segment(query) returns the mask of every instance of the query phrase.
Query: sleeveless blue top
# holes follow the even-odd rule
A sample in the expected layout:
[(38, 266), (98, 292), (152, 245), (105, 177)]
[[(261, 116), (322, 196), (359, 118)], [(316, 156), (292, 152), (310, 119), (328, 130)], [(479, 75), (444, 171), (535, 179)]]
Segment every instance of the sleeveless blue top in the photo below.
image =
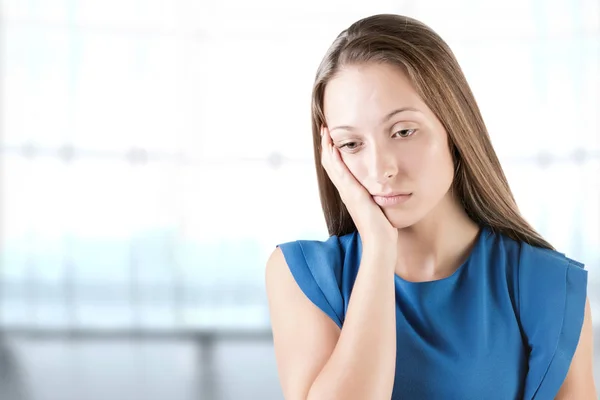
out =
[[(578, 342), (583, 322), (586, 298), (587, 272), (582, 264), (566, 257), (560, 253), (515, 241), (486, 227), (482, 227), (472, 251), (465, 262), (448, 278), (425, 282), (409, 282), (395, 274), (397, 339), (396, 367), (392, 399), (478, 400), (485, 399), (554, 399), (566, 376)], [(341, 237), (333, 236), (325, 241), (300, 240), (279, 245), (294, 278), (305, 295), (341, 328), (361, 259), (361, 236), (356, 232)]]

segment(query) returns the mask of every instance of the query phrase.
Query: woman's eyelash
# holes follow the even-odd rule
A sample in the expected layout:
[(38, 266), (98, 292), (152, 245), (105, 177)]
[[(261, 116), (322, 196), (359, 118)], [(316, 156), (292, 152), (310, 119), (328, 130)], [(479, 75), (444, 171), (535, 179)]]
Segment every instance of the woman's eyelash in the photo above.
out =
[(347, 148), (351, 150), (355, 149), (357, 147), (352, 147), (348, 145), (357, 145), (357, 142), (348, 142), (339, 146), (340, 150), (342, 148)]
[[(339, 149), (346, 148), (349, 150), (355, 150), (359, 147), (359, 143), (357, 142), (348, 142), (338, 146)], [(404, 129), (397, 131), (393, 134), (395, 135), (399, 133), (406, 132), (408, 132), (408, 134), (402, 135), (402, 134), (398, 136), (405, 138), (411, 136), (415, 133), (416, 133), (417, 129)]]
[(400, 137), (408, 137), (413, 135), (417, 130), (415, 129), (404, 129), (397, 131), (393, 134), (395, 135), (402, 132), (409, 132), (409, 134), (405, 135), (400, 135)]

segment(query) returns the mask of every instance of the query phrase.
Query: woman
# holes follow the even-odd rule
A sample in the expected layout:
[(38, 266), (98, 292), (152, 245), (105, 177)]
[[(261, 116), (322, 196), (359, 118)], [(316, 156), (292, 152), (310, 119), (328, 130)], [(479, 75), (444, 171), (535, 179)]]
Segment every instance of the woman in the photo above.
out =
[(312, 120), (316, 167), (322, 205), (331, 238), (324, 242), (303, 240), (278, 245), (267, 263), (266, 281), (278, 371), (286, 400), (306, 399), (596, 399), (592, 368), (592, 325), (586, 293), (587, 273), (581, 264), (555, 251), (520, 215), (488, 135), (475, 99), (451, 50), (439, 36), (421, 22), (403, 16), (377, 15), (355, 22), (335, 40), (318, 69), (313, 91)]

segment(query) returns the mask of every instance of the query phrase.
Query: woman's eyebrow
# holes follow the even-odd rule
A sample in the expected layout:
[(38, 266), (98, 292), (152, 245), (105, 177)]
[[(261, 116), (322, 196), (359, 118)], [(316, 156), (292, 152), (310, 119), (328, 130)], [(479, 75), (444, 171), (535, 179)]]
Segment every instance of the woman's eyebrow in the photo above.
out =
[[(400, 113), (408, 111), (418, 112), (420, 111), (416, 109), (411, 107), (401, 107), (403, 108), (396, 109), (390, 112), (382, 119), (381, 123), (385, 123), (386, 122), (394, 116)], [(337, 129), (342, 129), (349, 130), (351, 131), (355, 129), (354, 127), (347, 125), (341, 125), (329, 129), (330, 133), (331, 132)]]

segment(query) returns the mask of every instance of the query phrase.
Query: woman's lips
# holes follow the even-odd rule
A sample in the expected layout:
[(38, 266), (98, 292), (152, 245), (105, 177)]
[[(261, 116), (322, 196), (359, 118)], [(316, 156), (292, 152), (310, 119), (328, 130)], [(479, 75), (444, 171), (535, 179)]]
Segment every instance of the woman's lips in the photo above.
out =
[(408, 194), (386, 195), (371, 195), (376, 204), (382, 207), (386, 207), (401, 204), (405, 202), (411, 198), (412, 193)]

